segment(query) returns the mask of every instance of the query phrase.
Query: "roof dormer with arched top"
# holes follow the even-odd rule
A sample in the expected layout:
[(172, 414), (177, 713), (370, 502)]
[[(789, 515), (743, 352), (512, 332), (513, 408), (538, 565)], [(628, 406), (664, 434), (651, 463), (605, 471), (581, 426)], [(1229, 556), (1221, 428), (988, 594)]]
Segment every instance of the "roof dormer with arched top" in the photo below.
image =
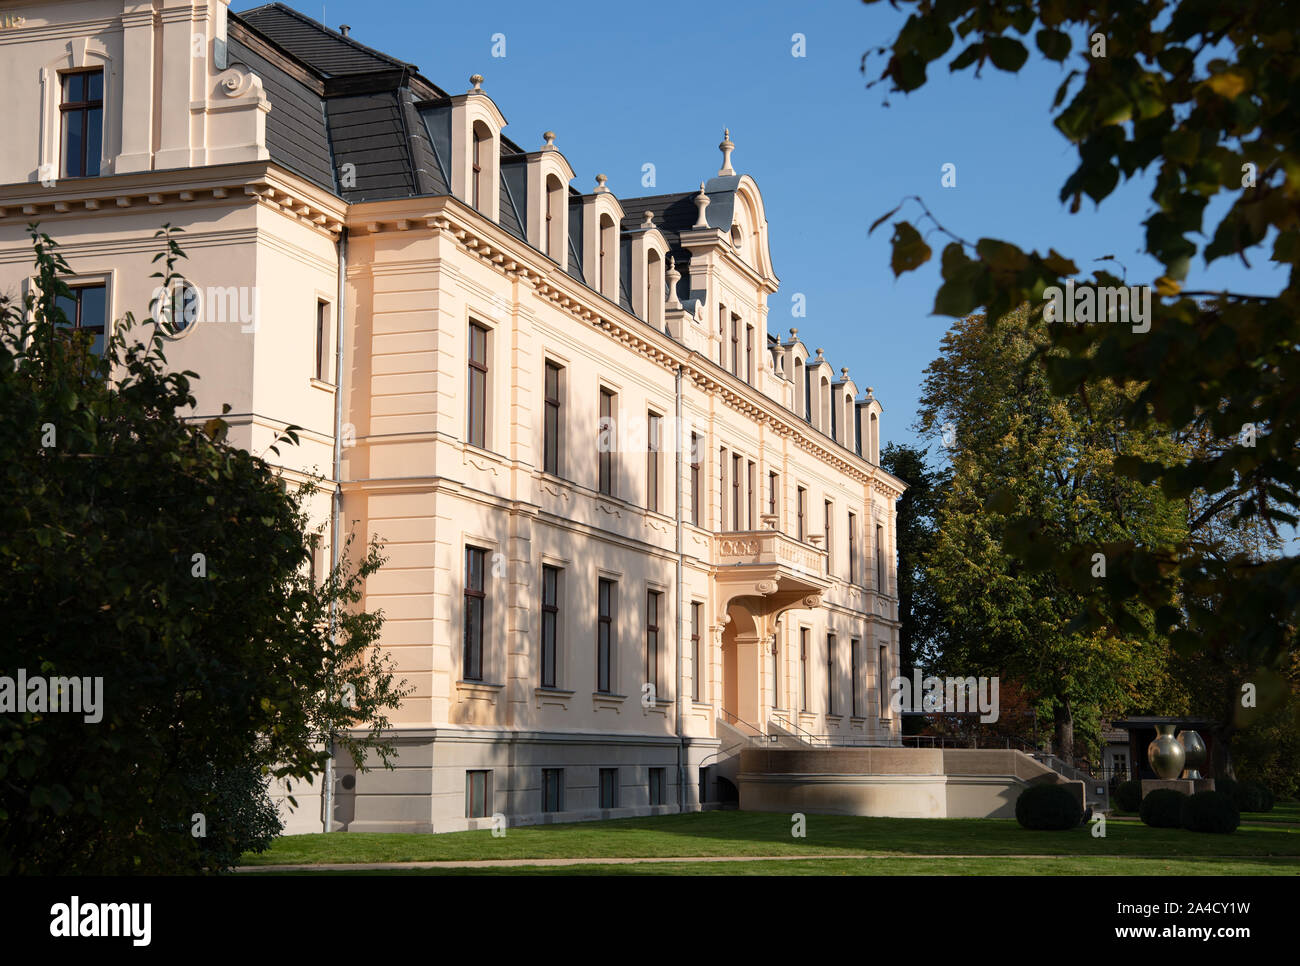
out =
[(472, 87), (466, 93), (451, 97), (451, 193), (495, 222), (500, 220), (500, 163), (502, 130), (506, 124), (504, 116), (482, 88), (483, 78), (479, 73), (471, 77)]

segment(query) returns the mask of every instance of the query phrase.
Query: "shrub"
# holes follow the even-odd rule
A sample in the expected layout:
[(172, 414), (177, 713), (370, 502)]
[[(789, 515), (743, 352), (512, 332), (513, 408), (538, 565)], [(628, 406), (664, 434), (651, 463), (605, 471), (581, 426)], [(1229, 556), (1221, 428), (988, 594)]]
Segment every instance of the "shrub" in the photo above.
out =
[(1240, 797), (1240, 783), (1233, 779), (1227, 778), (1215, 778), (1215, 790), (1229, 795), (1237, 805), (1239, 809), (1241, 804)]
[(1231, 796), (1220, 791), (1207, 791), (1188, 796), (1183, 796), (1182, 806), (1181, 823), (1184, 828), (1199, 832), (1226, 834), (1235, 831), (1240, 822), (1240, 813)]
[(1261, 783), (1253, 781), (1244, 781), (1237, 785), (1236, 793), (1233, 797), (1233, 802), (1240, 811), (1249, 812), (1266, 812), (1272, 809), (1274, 801), (1271, 791)]
[(1140, 816), (1143, 823), (1151, 827), (1162, 828), (1179, 828), (1182, 823), (1182, 806), (1189, 796), (1172, 789), (1154, 789), (1142, 799), (1140, 807)]
[(1113, 795), (1115, 803), (1120, 809), (1130, 812), (1136, 812), (1140, 808), (1141, 800), (1141, 790), (1140, 781), (1128, 780), (1120, 783), (1116, 788)]
[(1023, 828), (1038, 830), (1063, 830), (1078, 826), (1083, 818), (1083, 810), (1075, 796), (1063, 786), (1055, 784), (1041, 784), (1028, 786), (1021, 793), (1016, 803), (1016, 819)]

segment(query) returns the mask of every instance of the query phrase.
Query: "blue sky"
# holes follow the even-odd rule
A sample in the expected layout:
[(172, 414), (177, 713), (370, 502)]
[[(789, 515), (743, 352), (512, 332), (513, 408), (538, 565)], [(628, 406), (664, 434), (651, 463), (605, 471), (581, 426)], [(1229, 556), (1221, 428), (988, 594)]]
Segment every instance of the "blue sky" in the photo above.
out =
[[(1113, 255), (1126, 266), (1129, 284), (1149, 284), (1159, 272), (1156, 262), (1140, 254), (1143, 220), (1151, 209), (1147, 181), (1124, 183), (1097, 209), (1086, 198), (1079, 214), (1069, 215), (1056, 193), (1075, 165), (1072, 147), (1049, 125), (1052, 97), (1069, 68), (1043, 61), (1035, 51), (1018, 76), (987, 68), (978, 82), (969, 71), (950, 76), (942, 61), (921, 93), (887, 96), (883, 85), (867, 91), (859, 63), (865, 50), (892, 40), (904, 18), (887, 5), (835, 0), (798, 4), (666, 0), (655, 4), (479, 2), (331, 2), (324, 8), (323, 21), (333, 27), (347, 23), (355, 40), (418, 65), (427, 78), (452, 93), (462, 92), (475, 71), (508, 120), (507, 135), (530, 151), (540, 146), (544, 130), (553, 130), (583, 192), (604, 172), (616, 195), (632, 196), (690, 189), (718, 171), (723, 126), (731, 128), (735, 168), (756, 178), (766, 203), (774, 265), (782, 286), (769, 311), (769, 330), (784, 338), (791, 324), (837, 368), (847, 366), (859, 387), (872, 386), (885, 408), (884, 439), (912, 442), (919, 384), (951, 320), (930, 314), (939, 279), (937, 263), (895, 280), (889, 268), (888, 225), (868, 237), (869, 224), (907, 195), (920, 194), (944, 226), (964, 238), (995, 237), (1040, 250), (1055, 247), (1090, 274), (1100, 256)], [(1276, 265), (1259, 259), (1249, 272), (1239, 262), (1193, 263), (1186, 288), (1276, 291), (1285, 279)], [(940, 187), (943, 164), (956, 164), (957, 187)], [(807, 317), (791, 318), (792, 294), (806, 295)], [(641, 187), (642, 166), (655, 164), (656, 186)], [(320, 21), (322, 6), (295, 2), (295, 8)], [(806, 56), (793, 56), (794, 34), (804, 35)], [(492, 56), (496, 34), (504, 34), (505, 57)], [(1225, 210), (1226, 200), (1208, 209), (1212, 216)], [(946, 239), (930, 237), (937, 255)]]

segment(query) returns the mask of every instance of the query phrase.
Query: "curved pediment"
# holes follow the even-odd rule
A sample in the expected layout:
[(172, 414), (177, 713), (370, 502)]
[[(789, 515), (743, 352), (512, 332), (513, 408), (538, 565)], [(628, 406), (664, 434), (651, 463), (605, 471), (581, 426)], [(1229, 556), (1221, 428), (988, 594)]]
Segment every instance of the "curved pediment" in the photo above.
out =
[(722, 231), (731, 239), (736, 255), (765, 279), (775, 280), (769, 245), (768, 226), (761, 194), (754, 179), (748, 175), (715, 176), (707, 182), (704, 189), (710, 202), (705, 214), (709, 225)]

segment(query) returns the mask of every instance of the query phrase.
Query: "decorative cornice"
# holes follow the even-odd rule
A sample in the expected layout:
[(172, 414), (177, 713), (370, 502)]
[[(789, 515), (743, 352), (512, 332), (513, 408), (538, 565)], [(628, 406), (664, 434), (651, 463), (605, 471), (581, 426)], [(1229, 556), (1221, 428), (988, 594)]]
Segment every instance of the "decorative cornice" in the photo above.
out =
[[(905, 486), (872, 464), (858, 464), (807, 433), (805, 423), (792, 413), (774, 412), (781, 404), (759, 394), (755, 388), (723, 372), (698, 353), (672, 341), (614, 303), (576, 281), (539, 253), (521, 250), (519, 240), (483, 218), (481, 214), (450, 195), (355, 204), (349, 210), (349, 221), (371, 234), (422, 229), (450, 236), (463, 251), (475, 256), (509, 278), (529, 283), (538, 295), (575, 318), (601, 331), (669, 371), (682, 365), (684, 375), (702, 390), (721, 398), (732, 409), (759, 422), (776, 435), (793, 439), (799, 448), (857, 481), (898, 499)], [(429, 206), (422, 214), (412, 211), (412, 200)]]
[(142, 205), (157, 207), (160, 212), (188, 206), (214, 203), (239, 204), (245, 197), (335, 239), (342, 228), (346, 203), (329, 193), (266, 162), (249, 163), (113, 175), (82, 179), (61, 179), (51, 188), (36, 182), (0, 185), (0, 221), (57, 220)]

